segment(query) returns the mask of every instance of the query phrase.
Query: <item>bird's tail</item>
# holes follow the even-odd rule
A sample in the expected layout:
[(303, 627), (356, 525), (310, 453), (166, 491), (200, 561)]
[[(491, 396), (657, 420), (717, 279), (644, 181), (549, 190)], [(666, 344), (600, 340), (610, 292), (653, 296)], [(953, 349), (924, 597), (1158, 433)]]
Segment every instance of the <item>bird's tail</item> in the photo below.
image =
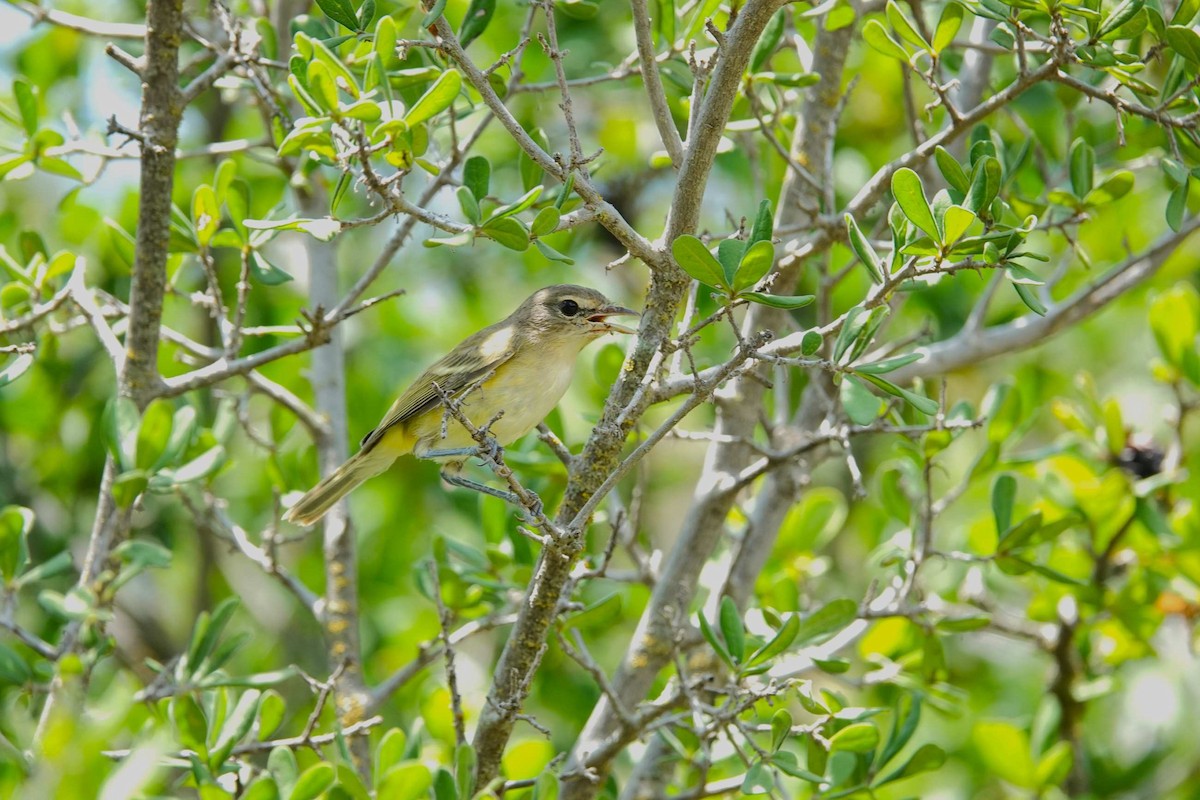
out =
[(381, 448), (373, 448), (354, 455), (307, 493), (284, 513), (284, 520), (304, 526), (314, 525), (339, 500), (366, 480), (384, 471), (395, 459), (397, 455), (385, 451)]

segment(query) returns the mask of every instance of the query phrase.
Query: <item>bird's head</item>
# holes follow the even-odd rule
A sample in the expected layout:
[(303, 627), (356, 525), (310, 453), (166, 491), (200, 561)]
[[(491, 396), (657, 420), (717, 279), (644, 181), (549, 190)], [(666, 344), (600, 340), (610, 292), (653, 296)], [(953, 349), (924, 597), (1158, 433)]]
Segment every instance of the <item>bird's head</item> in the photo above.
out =
[(519, 324), (527, 320), (529, 327), (544, 337), (580, 339), (585, 342), (607, 333), (635, 333), (634, 329), (610, 320), (615, 316), (638, 316), (638, 312), (612, 303), (600, 292), (590, 288), (574, 285), (556, 285), (541, 289), (528, 298), (514, 314)]

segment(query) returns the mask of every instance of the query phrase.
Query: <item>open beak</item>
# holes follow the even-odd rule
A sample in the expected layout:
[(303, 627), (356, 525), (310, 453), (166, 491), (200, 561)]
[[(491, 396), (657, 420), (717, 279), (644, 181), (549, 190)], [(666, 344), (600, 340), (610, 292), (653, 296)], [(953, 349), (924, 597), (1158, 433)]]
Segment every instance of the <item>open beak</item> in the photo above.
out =
[(617, 316), (641, 316), (637, 312), (624, 307), (613, 305), (609, 305), (602, 308), (587, 318), (595, 333), (618, 333), (633, 334), (637, 331), (633, 328), (610, 321), (608, 317)]

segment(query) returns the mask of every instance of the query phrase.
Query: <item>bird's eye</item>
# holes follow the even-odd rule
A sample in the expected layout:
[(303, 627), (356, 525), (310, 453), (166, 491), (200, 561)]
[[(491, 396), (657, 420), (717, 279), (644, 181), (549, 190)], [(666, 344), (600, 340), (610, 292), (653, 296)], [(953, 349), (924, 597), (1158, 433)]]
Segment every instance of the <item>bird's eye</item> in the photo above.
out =
[(567, 317), (575, 316), (580, 310), (578, 303), (573, 300), (568, 299), (561, 302), (559, 307), (561, 312)]

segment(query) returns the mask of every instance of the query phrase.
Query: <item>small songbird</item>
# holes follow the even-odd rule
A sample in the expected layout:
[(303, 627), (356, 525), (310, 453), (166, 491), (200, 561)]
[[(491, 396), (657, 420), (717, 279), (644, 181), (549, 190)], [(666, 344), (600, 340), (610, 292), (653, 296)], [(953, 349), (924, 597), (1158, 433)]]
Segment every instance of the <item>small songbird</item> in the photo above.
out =
[(469, 431), (452, 418), (447, 421), (444, 404), (433, 384), (458, 401), (470, 422), (481, 427), (502, 412), (489, 433), (502, 447), (526, 435), (553, 410), (569, 386), (578, 354), (588, 343), (607, 333), (635, 333), (633, 329), (610, 321), (609, 317), (638, 313), (610, 302), (599, 291), (575, 285), (556, 285), (540, 289), (522, 303), (509, 317), (468, 337), (418, 377), (390, 409), (379, 425), (362, 439), (359, 451), (301, 498), (283, 515), (285, 520), (307, 526), (316, 522), (340, 499), (363, 482), (387, 469), (398, 457), (410, 454), (444, 463), (443, 477), (449, 482), (504, 496), (507, 494), (457, 476), (463, 462), (480, 451)]

